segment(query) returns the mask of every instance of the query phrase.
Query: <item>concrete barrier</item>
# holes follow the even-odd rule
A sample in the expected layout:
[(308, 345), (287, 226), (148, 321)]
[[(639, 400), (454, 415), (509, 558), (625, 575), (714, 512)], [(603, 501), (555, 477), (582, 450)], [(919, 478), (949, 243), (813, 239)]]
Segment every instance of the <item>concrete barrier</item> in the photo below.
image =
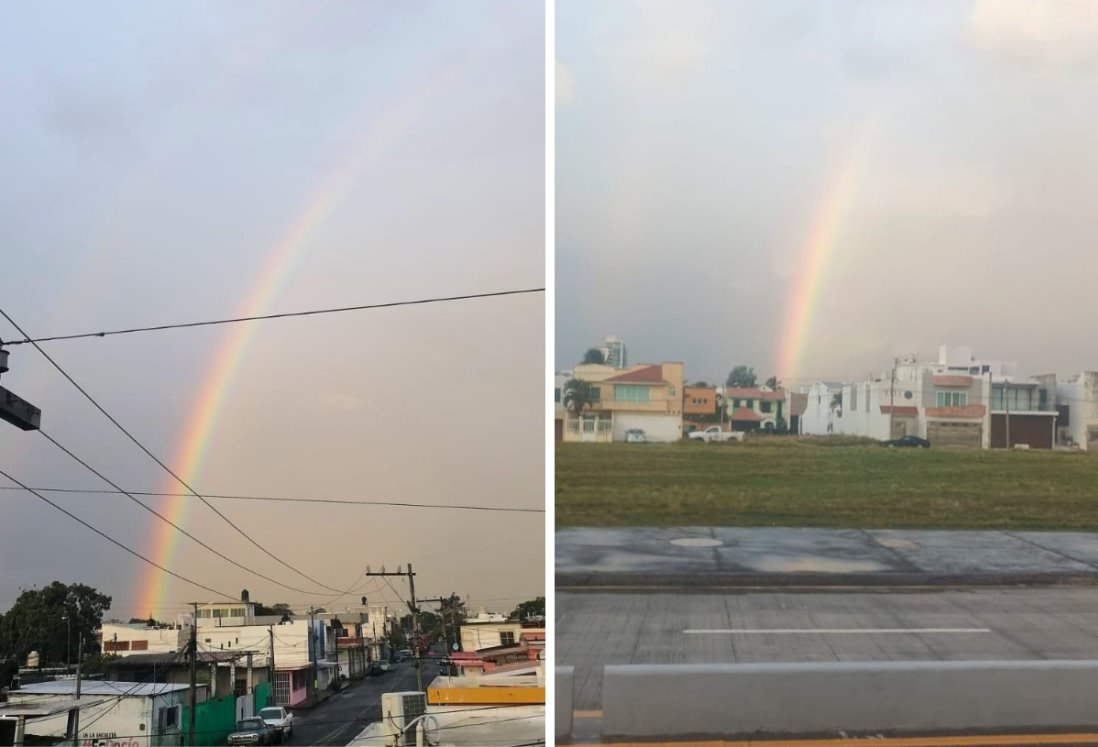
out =
[(554, 718), (556, 737), (567, 737), (571, 735), (573, 724), (573, 685), (574, 667), (559, 666), (554, 668), (555, 686), (555, 711)]
[(872, 662), (775, 663), (715, 665), (641, 665), (605, 667), (602, 731), (608, 737), (652, 737), (699, 735), (798, 734), (846, 732), (923, 732), (973, 729), (1098, 727), (1098, 661)]

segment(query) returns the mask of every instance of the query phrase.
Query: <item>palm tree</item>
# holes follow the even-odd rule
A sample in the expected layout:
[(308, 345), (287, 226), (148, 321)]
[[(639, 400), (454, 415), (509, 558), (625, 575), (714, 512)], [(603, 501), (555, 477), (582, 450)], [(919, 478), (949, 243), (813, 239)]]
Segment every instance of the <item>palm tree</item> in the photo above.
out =
[(579, 417), (583, 410), (594, 405), (597, 401), (595, 388), (589, 383), (577, 378), (571, 378), (564, 385), (563, 390), (562, 403), (574, 416)]

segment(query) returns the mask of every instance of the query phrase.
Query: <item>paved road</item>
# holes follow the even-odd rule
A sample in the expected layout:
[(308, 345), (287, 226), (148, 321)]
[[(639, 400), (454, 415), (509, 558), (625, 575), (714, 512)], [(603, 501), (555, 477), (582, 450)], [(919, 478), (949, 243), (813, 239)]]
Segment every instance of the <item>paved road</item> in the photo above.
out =
[[(306, 711), (298, 711), (296, 715), (297, 721), (293, 736), (286, 744), (293, 745), (346, 745), (372, 722), (380, 720), (380, 700), (383, 692), (418, 690), (414, 667), (409, 663), (395, 665), (393, 672), (352, 683), (348, 688), (314, 708)], [(425, 685), (431, 681), (437, 672), (437, 664), (425, 663)]]
[(601, 710), (602, 667), (608, 664), (815, 661), (1098, 659), (1098, 589), (1090, 587), (1021, 589), (995, 588), (909, 592), (796, 593), (775, 591), (733, 594), (619, 593), (557, 593), (556, 614), (557, 662), (575, 667), (575, 707), (577, 711)]
[(911, 584), (972, 585), (1079, 582), (1098, 584), (1098, 534), (1070, 532), (941, 531), (706, 527), (609, 529), (569, 528), (555, 533), (557, 589), (609, 586), (690, 586), (761, 585), (777, 587), (801, 584)]

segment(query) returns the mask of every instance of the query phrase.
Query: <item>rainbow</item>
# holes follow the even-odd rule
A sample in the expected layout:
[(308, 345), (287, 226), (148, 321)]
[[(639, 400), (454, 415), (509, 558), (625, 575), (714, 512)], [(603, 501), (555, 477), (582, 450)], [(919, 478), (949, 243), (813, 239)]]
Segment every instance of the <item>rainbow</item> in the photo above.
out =
[(792, 388), (801, 372), (802, 360), (812, 327), (812, 319), (822, 291), (828, 281), (828, 272), (852, 202), (859, 185), (866, 161), (865, 153), (867, 142), (864, 131), (855, 148), (849, 152), (832, 174), (822, 199), (815, 210), (802, 248), (798, 255), (797, 272), (785, 311), (780, 332), (780, 345), (775, 366), (775, 375)]
[[(388, 147), (416, 120), (424, 105), (440, 88), (467, 66), (453, 66), (453, 60), (445, 60), (421, 86), (412, 90), (374, 118), (371, 124), (357, 140), (349, 155), (340, 158), (339, 164), (305, 203), (284, 237), (273, 248), (251, 291), (239, 310), (239, 316), (253, 316), (263, 313), (286, 285), (300, 257), (318, 230), (341, 203), (367, 165)], [(180, 477), (193, 487), (200, 476), (209, 447), (216, 435), (220, 414), (241, 365), (245, 358), (255, 329), (261, 322), (229, 325), (213, 359), (214, 363), (199, 387), (193, 414), (183, 427), (173, 458), (167, 462)], [(155, 567), (148, 566), (140, 580), (137, 609), (151, 611), (174, 608), (164, 603), (173, 579)], [(167, 523), (156, 521), (146, 554), (162, 566), (173, 568), (179, 535)], [(170, 496), (161, 512), (176, 524), (184, 527), (190, 504), (199, 502), (192, 496)], [(184, 488), (170, 477), (162, 489), (167, 493), (185, 492)]]

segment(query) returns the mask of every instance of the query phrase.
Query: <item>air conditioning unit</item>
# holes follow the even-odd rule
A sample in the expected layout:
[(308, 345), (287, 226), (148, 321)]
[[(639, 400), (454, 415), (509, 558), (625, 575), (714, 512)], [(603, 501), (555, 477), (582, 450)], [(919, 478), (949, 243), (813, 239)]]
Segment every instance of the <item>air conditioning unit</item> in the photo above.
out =
[(427, 713), (427, 700), (426, 693), (414, 691), (382, 693), (381, 711), (386, 747), (402, 747), (416, 744), (415, 728), (409, 728), (415, 719)]

